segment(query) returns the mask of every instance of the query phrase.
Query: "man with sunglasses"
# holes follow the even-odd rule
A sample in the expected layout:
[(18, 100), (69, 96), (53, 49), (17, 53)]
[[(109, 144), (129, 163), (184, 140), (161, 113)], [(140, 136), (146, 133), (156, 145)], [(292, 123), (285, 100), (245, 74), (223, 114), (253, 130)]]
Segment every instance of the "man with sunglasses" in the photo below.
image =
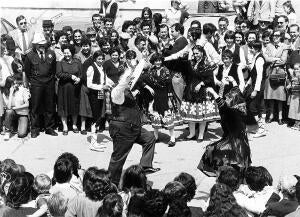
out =
[(23, 61), (24, 61), (25, 57), (25, 55), (31, 51), (32, 47), (32, 42), (34, 34), (34, 30), (29, 28), (25, 17), (22, 15), (21, 15), (16, 18), (16, 21), (18, 28), (9, 32), (9, 34), (13, 39), (18, 47), (16, 51), (20, 53)]

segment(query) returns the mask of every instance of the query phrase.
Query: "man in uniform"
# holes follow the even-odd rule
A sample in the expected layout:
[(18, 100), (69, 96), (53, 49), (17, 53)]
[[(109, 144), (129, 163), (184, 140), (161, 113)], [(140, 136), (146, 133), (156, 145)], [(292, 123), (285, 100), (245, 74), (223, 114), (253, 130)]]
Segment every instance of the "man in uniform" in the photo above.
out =
[(56, 59), (54, 51), (47, 49), (47, 42), (43, 34), (44, 33), (35, 33), (33, 41), (34, 48), (26, 55), (25, 62), (25, 72), (27, 76), (30, 86), (31, 99), (30, 103), (31, 113), (31, 137), (35, 138), (39, 135), (40, 131), (40, 122), (39, 120), (40, 116), (44, 116), (45, 133), (52, 136), (57, 136), (58, 134), (53, 130), (54, 125), (54, 121), (55, 103), (54, 99), (55, 93), (55, 89), (54, 82), (55, 84), (56, 63)]

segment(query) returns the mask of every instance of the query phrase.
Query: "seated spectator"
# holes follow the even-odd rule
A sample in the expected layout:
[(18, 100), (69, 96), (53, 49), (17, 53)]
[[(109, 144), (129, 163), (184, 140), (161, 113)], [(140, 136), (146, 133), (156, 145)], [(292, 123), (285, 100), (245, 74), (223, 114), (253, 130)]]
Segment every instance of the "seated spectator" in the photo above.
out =
[(67, 209), (68, 199), (64, 196), (62, 192), (58, 191), (50, 196), (47, 201), (47, 205), (49, 212), (52, 217), (64, 217)]
[(70, 200), (68, 204), (68, 208), (65, 214), (65, 217), (75, 217), (96, 216), (99, 208), (102, 204), (102, 201), (105, 196), (111, 193), (117, 193), (117, 189), (115, 185), (111, 183), (108, 171), (103, 169), (98, 169), (94, 167), (90, 167), (85, 173), (83, 180), (83, 187), (85, 195), (80, 195)]
[(191, 216), (191, 212), (188, 206), (187, 205), (187, 193), (186, 189), (182, 183), (175, 181), (171, 182), (169, 182), (165, 187), (163, 191), (167, 200), (169, 207), (167, 214), (167, 217), (189, 217)]
[(163, 192), (156, 189), (151, 189), (146, 191), (144, 196), (143, 213), (143, 217), (160, 217), (164, 216), (165, 211), (166, 211), (168, 206), (167, 201)]
[(21, 168), (14, 160), (10, 159), (5, 159), (1, 162), (0, 167), (0, 177), (1, 181), (0, 186), (0, 194), (2, 195), (6, 195), (11, 182), (15, 179), (17, 175), (18, 175), (22, 172)]
[[(239, 188), (240, 180), (240, 176), (239, 171), (231, 166), (224, 166), (219, 168), (219, 174), (217, 180), (218, 184), (219, 183), (225, 184), (230, 187), (232, 191), (235, 191)], [(234, 192), (233, 193), (234, 196)]]
[(239, 206), (232, 193), (232, 191), (230, 187), (224, 184), (219, 183), (217, 184), (216, 184), (211, 188), (209, 205), (204, 215), (204, 216), (208, 217), (213, 216), (226, 216), (235, 217), (233, 216), (242, 217), (246, 217), (248, 216), (246, 212), (243, 208)]
[(279, 181), (278, 188), (277, 188), (282, 195), (282, 199), (280, 199), (279, 195), (273, 194), (269, 200), (266, 206), (266, 209), (262, 215), (262, 217), (273, 216), (279, 216), (277, 217), (285, 216), (290, 213), (295, 211), (299, 205), (296, 196), (296, 185), (298, 181), (296, 177), (294, 176), (283, 176), (280, 181)]
[(256, 214), (257, 215), (261, 214), (265, 210), (265, 206), (271, 196), (275, 190), (272, 186), (273, 181), (271, 176), (267, 170), (263, 167), (257, 167), (249, 166), (245, 173), (245, 180), (248, 185), (240, 185), (239, 189), (234, 192), (234, 196), (237, 202), (241, 207), (245, 208), (250, 215)]
[(77, 189), (72, 186), (70, 182), (72, 178), (72, 173), (73, 165), (70, 159), (64, 158), (59, 158), (55, 163), (54, 167), (53, 182), (55, 182), (55, 183), (52, 187), (49, 192), (53, 194), (59, 191), (69, 200), (73, 199), (75, 197), (80, 193)]
[[(187, 193), (187, 201), (190, 202), (192, 201), (195, 195), (197, 187), (196, 185), (195, 178), (191, 175), (187, 173), (183, 172), (178, 175), (178, 176), (174, 178), (174, 181), (177, 181), (181, 183), (185, 186)], [(188, 203), (188, 205), (189, 207), (193, 216), (203, 216), (203, 210), (199, 207), (190, 206)]]
[(126, 169), (123, 175), (122, 179), (120, 183), (120, 189), (123, 191), (119, 193), (122, 197), (124, 204), (124, 213), (127, 214), (127, 208), (131, 197), (133, 192), (137, 189), (142, 189), (146, 190), (147, 188), (147, 178), (143, 169), (140, 165), (132, 165)]
[(121, 196), (115, 193), (111, 193), (111, 194), (106, 195), (103, 200), (103, 204), (100, 208), (98, 213), (99, 215), (99, 217), (122, 217), (123, 207), (123, 201)]
[(13, 180), (9, 186), (5, 199), (5, 204), (6, 206), (2, 216), (5, 217), (12, 217), (12, 216), (16, 217), (30, 215), (34, 213), (37, 209), (31, 207), (27, 204), (31, 201), (32, 189), (34, 178), (32, 174), (27, 172), (23, 172), (23, 173), (18, 174), (14, 180)]
[(140, 188), (138, 189), (134, 189), (136, 190), (132, 192), (132, 195), (129, 202), (128, 207), (127, 217), (142, 217), (143, 215), (144, 197), (145, 193), (144, 189)]
[[(29, 101), (30, 95), (29, 89), (24, 86), (22, 79), (22, 74), (20, 73), (21, 76), (17, 78), (11, 76), (6, 79), (3, 96), (4, 102), (6, 106), (4, 125), (5, 125), (6, 129), (4, 140), (9, 140), (11, 134), (14, 130), (14, 125), (16, 119), (18, 122), (17, 126), (18, 128), (18, 137), (23, 138), (27, 136), (28, 128)], [(20, 65), (18, 66), (22, 68), (24, 66)]]

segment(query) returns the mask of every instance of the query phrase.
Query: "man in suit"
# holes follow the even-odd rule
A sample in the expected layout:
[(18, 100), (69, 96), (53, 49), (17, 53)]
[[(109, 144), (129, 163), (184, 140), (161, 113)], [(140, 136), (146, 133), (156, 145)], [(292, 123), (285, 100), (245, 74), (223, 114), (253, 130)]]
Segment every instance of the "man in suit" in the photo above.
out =
[(289, 33), (291, 37), (291, 49), (294, 50), (296, 50), (299, 46), (300, 48), (300, 27), (296, 24), (292, 24), (289, 28)]
[[(184, 49), (188, 44), (188, 43), (187, 39), (183, 36), (184, 32), (184, 27), (181, 23), (176, 23), (171, 26), (171, 35), (174, 41), (174, 42), (173, 46), (163, 50), (163, 55), (166, 57), (176, 53)], [(183, 96), (184, 89), (186, 85), (183, 77), (184, 69), (183, 70), (181, 66), (180, 68), (180, 61), (174, 60), (176, 61), (170, 61), (167, 65), (167, 67), (171, 70), (176, 71), (172, 80), (172, 83), (174, 91), (180, 104)]]
[(45, 133), (52, 136), (56, 136), (58, 135), (53, 129), (55, 124), (54, 120), (55, 104), (55, 85), (56, 63), (56, 59), (54, 51), (47, 49), (47, 42), (43, 33), (36, 33), (32, 42), (34, 44), (34, 48), (26, 55), (25, 62), (25, 72), (27, 77), (30, 84), (31, 102), (30, 100), (31, 114), (31, 137), (35, 138), (39, 135), (40, 131), (39, 132), (40, 125), (39, 120), (40, 116), (44, 116)]
[(265, 19), (269, 20), (273, 20), (275, 16), (275, 6), (276, 2), (272, 0), (251, 0), (247, 11), (247, 16), (249, 21), (251, 21), (251, 23), (253, 26), (253, 28), (257, 27), (258, 23), (258, 22), (260, 19), (265, 20)]
[(20, 53), (23, 61), (24, 61), (25, 57), (25, 55), (31, 51), (32, 47), (32, 42), (34, 34), (34, 30), (29, 28), (28, 27), (26, 19), (23, 15), (21, 15), (16, 18), (16, 21), (18, 28), (9, 32), (9, 34), (13, 39), (18, 47), (19, 48), (15, 51), (19, 53)]

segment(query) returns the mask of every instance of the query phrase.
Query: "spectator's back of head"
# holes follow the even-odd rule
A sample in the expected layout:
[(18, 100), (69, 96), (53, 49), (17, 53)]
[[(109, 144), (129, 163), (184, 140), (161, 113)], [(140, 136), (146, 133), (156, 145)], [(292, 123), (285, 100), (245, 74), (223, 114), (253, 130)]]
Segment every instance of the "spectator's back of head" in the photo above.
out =
[(187, 193), (187, 199), (188, 201), (192, 200), (195, 195), (195, 193), (197, 188), (195, 180), (195, 178), (191, 175), (187, 173), (183, 172), (178, 175), (178, 176), (174, 178), (174, 181), (177, 181), (181, 183), (185, 186)]
[[(147, 185), (147, 179), (145, 173), (143, 169), (140, 165), (131, 165), (133, 166), (128, 167), (125, 171), (122, 178), (121, 189), (124, 190), (129, 190), (132, 188), (139, 188), (146, 189)], [(126, 55), (127, 57), (127, 54)]]
[(62, 183), (66, 183), (70, 181), (72, 177), (72, 163), (69, 159), (65, 158), (59, 158), (55, 163), (54, 168), (54, 172), (53, 177), (54, 181), (61, 184)]
[(226, 184), (228, 186), (234, 191), (238, 189), (240, 181), (240, 179), (239, 172), (234, 168), (230, 166), (222, 166), (219, 171), (219, 175), (217, 181), (220, 183)]
[(51, 180), (49, 176), (45, 174), (40, 174), (36, 176), (34, 180), (34, 183), (33, 187), (37, 194), (45, 194), (49, 193), (49, 191), (51, 187)]
[(103, 200), (103, 204), (101, 208), (100, 206), (99, 213), (99, 217), (122, 217), (123, 207), (124, 206), (122, 198), (119, 194), (115, 193), (111, 193), (111, 194), (106, 195)]
[(281, 177), (279, 181), (278, 188), (282, 192), (283, 196), (293, 200), (294, 199), (296, 198), (296, 185), (298, 182), (297, 178), (295, 176), (291, 176), (291, 175), (289, 176), (285, 176)]
[(65, 214), (67, 210), (68, 199), (60, 192), (57, 192), (51, 195), (50, 196), (47, 201), (47, 206), (50, 214), (54, 217), (63, 217)]
[(147, 190), (144, 196), (143, 213), (143, 217), (162, 217), (164, 214), (168, 206), (168, 204), (164, 195), (163, 192), (160, 191), (156, 189)]
[(214, 24), (210, 23), (205, 23), (203, 26), (203, 34), (207, 35), (209, 34), (213, 35), (217, 30), (216, 26)]
[(261, 191), (263, 190), (265, 186), (269, 185), (269, 179), (265, 173), (262, 173), (262, 169), (258, 167), (257, 167), (252, 166), (248, 167), (245, 173), (245, 179), (248, 186), (251, 190), (256, 191)]

